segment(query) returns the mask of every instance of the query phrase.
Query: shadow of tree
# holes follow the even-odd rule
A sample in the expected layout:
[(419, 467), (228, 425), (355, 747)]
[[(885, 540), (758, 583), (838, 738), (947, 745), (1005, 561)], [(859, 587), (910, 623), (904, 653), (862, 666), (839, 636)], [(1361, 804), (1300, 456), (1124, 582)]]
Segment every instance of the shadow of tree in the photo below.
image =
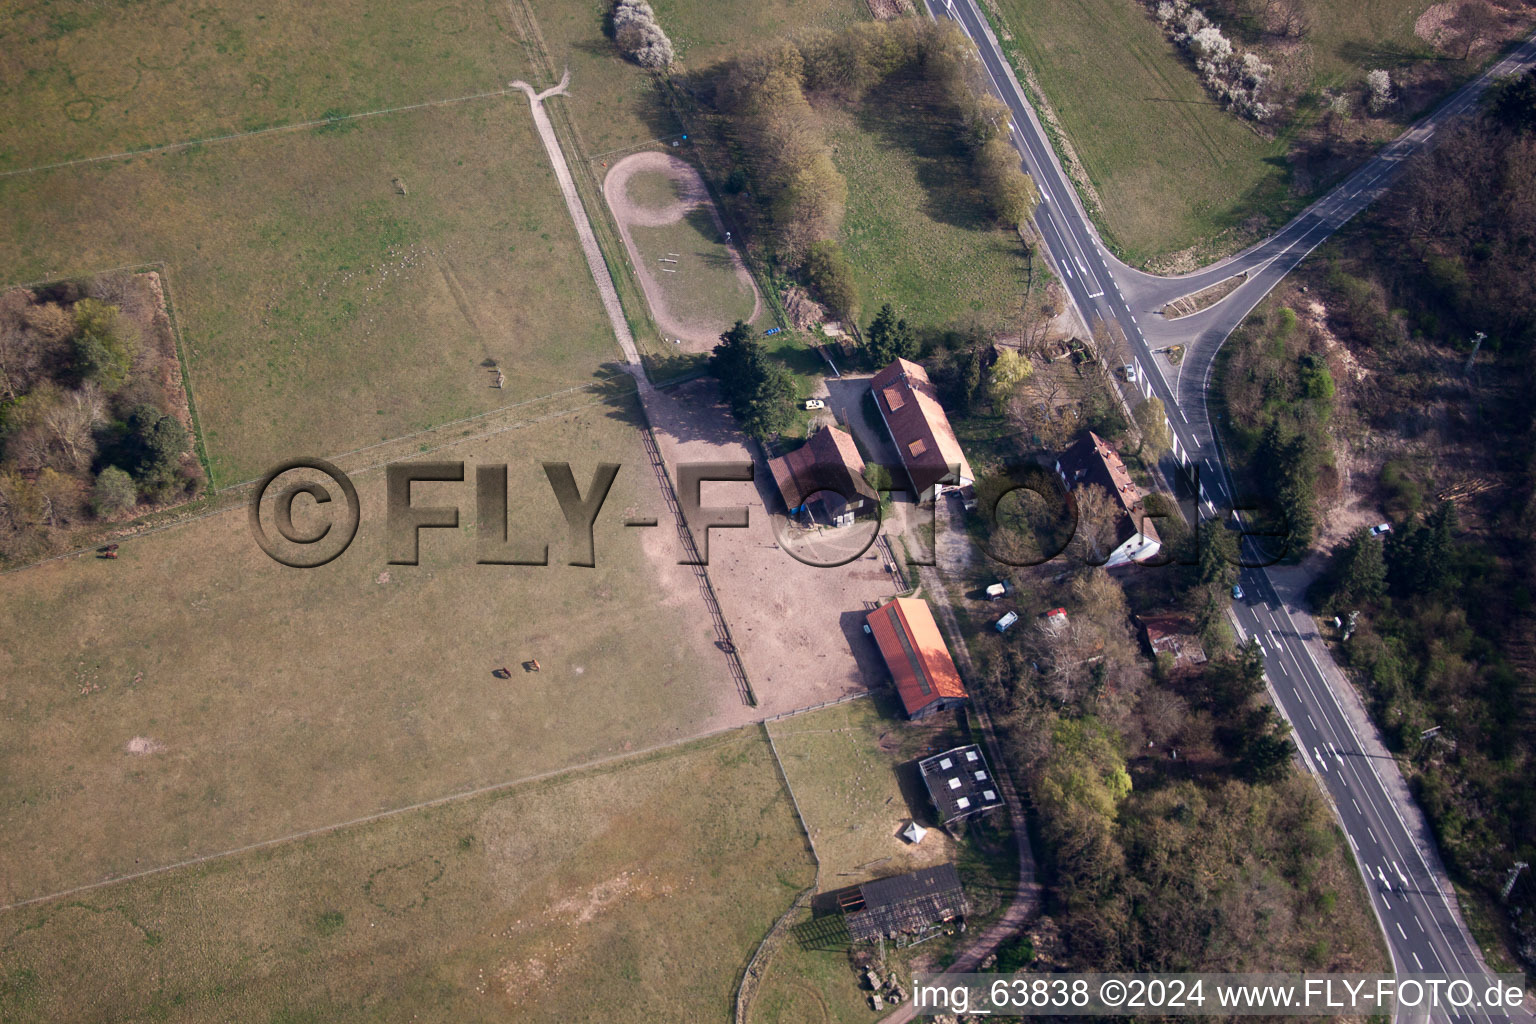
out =
[[(968, 154), (950, 112), (935, 102), (927, 82), (918, 75), (901, 75), (873, 91), (851, 112), (859, 128), (877, 137), (881, 146), (910, 152), (924, 196), (923, 212), (939, 222), (967, 229), (987, 229), (993, 225), (987, 204), (974, 184)], [(841, 167), (845, 177), (859, 174), (859, 167)]]

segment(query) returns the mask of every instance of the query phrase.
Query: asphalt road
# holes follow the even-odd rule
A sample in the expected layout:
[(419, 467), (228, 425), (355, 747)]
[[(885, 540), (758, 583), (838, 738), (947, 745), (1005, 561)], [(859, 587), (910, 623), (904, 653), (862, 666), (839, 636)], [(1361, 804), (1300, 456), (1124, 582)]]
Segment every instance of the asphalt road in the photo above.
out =
[[(1460, 90), (1270, 238), (1222, 262), (1188, 275), (1162, 278), (1126, 267), (1103, 248), (1042, 127), (974, 0), (926, 0), (931, 16), (953, 19), (976, 44), (993, 89), (1013, 113), (1013, 140), (1043, 196), (1036, 220), (1050, 259), (1085, 322), (1116, 321), (1124, 331), (1137, 372), (1134, 386), (1145, 396), (1157, 395), (1168, 410), (1177, 460), (1196, 469), (1201, 511), (1221, 519), (1233, 493), (1211, 426), (1206, 397), (1212, 363), (1222, 343), (1260, 300), (1303, 258), (1391, 186), (1409, 155), (1427, 144), (1448, 121), (1470, 110), (1493, 79), (1536, 64), (1536, 36), (1530, 39)], [(1354, 851), (1398, 973), (1482, 973), (1487, 969), (1457, 910), (1455, 898), (1423, 818), (1355, 694), (1319, 637), (1297, 594), (1280, 594), (1266, 569), (1250, 567), (1240, 575), (1245, 598), (1234, 605), (1235, 618), (1245, 635), (1259, 638), (1270, 688), (1279, 711), (1289, 720), (1304, 761), (1320, 780)], [(1192, 316), (1167, 321), (1159, 311), (1170, 301), (1242, 273), (1249, 277), (1224, 300)], [(1185, 345), (1185, 358), (1176, 368), (1156, 351), (1174, 344)], [(1482, 1022), (1507, 1018), (1463, 1015), (1435, 1019)], [(1533, 1020), (1531, 1013), (1518, 1010), (1514, 1019)]]

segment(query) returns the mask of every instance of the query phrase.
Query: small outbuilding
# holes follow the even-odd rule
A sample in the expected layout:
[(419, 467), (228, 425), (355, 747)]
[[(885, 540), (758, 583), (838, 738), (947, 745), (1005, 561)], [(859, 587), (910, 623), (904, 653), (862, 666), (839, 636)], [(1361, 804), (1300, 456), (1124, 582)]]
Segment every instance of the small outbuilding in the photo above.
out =
[(928, 757), (919, 762), (919, 772), (942, 821), (947, 825), (996, 808), (1003, 803), (999, 787), (978, 744), (970, 744)]
[(888, 938), (903, 945), (929, 937), (949, 923), (964, 918), (966, 907), (959, 875), (953, 864), (943, 864), (901, 875), (881, 879), (841, 891), (836, 897), (851, 936), (855, 942), (870, 942)]

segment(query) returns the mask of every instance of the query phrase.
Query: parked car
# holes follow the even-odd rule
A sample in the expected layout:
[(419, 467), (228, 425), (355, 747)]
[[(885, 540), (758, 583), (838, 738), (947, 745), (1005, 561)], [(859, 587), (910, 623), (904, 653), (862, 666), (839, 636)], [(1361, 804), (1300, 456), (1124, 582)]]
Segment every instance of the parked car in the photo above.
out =
[(817, 399), (807, 399), (804, 404), (804, 408), (809, 411), (816, 410), (821, 410), (826, 408), (825, 400)]
[(1234, 600), (1240, 601), (1244, 599), (1244, 592), (1240, 584), (1234, 584), (1232, 591), (1232, 596)]
[(1137, 372), (1134, 364), (1127, 364), (1122, 367), (1123, 374), (1127, 382), (1134, 383), (1137, 379)]
[(1010, 584), (1006, 581), (991, 584), (986, 589), (986, 593), (988, 600), (994, 601), (1002, 598), (1011, 591)]
[(1392, 525), (1389, 521), (1372, 527), (1371, 526), (1370, 533), (1373, 536), (1380, 536), (1392, 532)]
[(1004, 632), (1019, 620), (1017, 612), (1010, 611), (995, 623), (995, 627), (999, 633)]

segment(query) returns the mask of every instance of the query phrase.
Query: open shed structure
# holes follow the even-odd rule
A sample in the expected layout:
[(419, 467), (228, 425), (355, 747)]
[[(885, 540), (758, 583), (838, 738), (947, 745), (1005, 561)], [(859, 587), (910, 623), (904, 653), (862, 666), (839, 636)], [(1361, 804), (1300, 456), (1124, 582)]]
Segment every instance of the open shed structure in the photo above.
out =
[(919, 761), (919, 769), (929, 794), (937, 809), (941, 820), (947, 825), (1001, 806), (1003, 802), (998, 786), (979, 746), (971, 743)]
[(899, 945), (907, 945), (931, 937), (948, 924), (964, 917), (966, 909), (963, 891), (958, 873), (953, 864), (943, 864), (905, 874), (880, 879), (848, 889), (837, 895), (851, 938), (858, 943), (892, 939)]

